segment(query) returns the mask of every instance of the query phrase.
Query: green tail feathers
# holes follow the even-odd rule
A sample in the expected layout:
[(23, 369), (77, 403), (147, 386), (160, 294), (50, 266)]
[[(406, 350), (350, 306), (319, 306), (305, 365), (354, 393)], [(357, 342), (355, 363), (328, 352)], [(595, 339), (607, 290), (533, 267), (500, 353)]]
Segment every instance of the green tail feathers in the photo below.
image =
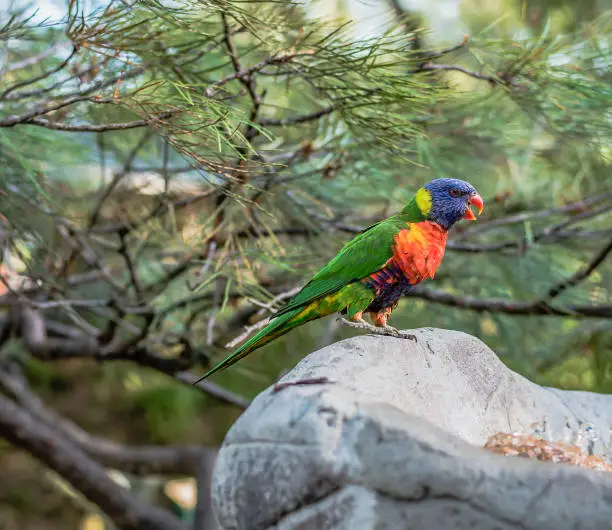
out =
[[(273, 319), (269, 324), (238, 348), (229, 356), (211, 369), (195, 382), (195, 384), (228, 367), (234, 364), (256, 349), (264, 345), (289, 331), (300, 324), (304, 323), (304, 319), (296, 318), (302, 312), (302, 308), (298, 308), (281, 315)], [(292, 319), (295, 319), (292, 323)]]
[(290, 303), (290, 308), (286, 307), (279, 311), (269, 324), (238, 348), (229, 356), (206, 373), (199, 379), (194, 384), (234, 364), (256, 349), (285, 334), (294, 328), (306, 323), (326, 316), (347, 309), (349, 317), (367, 308), (374, 298), (374, 292), (361, 282), (352, 282), (345, 286), (341, 286), (329, 293), (329, 285), (323, 281), (323, 295), (315, 293), (298, 305)]

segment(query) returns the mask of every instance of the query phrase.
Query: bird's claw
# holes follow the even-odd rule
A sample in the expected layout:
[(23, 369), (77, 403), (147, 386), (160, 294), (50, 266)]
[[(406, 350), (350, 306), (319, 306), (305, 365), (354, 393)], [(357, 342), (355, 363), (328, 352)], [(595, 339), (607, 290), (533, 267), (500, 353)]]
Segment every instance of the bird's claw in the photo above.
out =
[(402, 338), (410, 340), (417, 342), (417, 337), (414, 335), (400, 330), (394, 327), (390, 326), (387, 326), (380, 328), (389, 331), (392, 336), (397, 336), (398, 338)]
[(391, 326), (386, 326), (381, 329), (388, 331), (391, 337), (396, 337), (400, 339), (407, 339), (412, 341), (417, 342), (416, 336), (411, 333), (407, 333)]
[(344, 324), (351, 327), (364, 330), (376, 335), (389, 336), (411, 340), (417, 343), (417, 336), (399, 330), (389, 325), (381, 327), (377, 327), (362, 320), (355, 322), (347, 320), (343, 317), (339, 317), (339, 320)]
[(377, 330), (383, 330), (386, 332), (388, 332), (389, 336), (393, 336), (399, 338), (410, 340), (417, 342), (417, 338), (414, 334), (407, 333), (391, 326), (384, 326), (386, 327), (377, 328)]

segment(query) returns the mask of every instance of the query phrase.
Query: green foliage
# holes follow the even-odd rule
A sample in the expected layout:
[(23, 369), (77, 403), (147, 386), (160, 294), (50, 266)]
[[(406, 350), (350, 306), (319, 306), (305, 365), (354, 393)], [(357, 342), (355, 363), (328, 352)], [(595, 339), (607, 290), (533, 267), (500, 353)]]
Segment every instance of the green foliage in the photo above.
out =
[[(464, 22), (472, 32), (468, 42), (433, 42), (428, 34), (392, 21), (374, 36), (356, 36), (354, 25), (316, 17), (302, 5), (289, 2), (182, 1), (170, 7), (155, 0), (142, 0), (131, 6), (116, 1), (91, 10), (72, 1), (62, 24), (39, 24), (27, 13), (6, 13), (0, 22), (0, 40), (10, 43), (0, 89), (0, 205), (4, 253), (22, 261), (20, 274), (43, 283), (34, 300), (57, 331), (67, 325), (100, 341), (105, 353), (151, 366), (150, 354), (190, 365), (226, 355), (225, 343), (287, 301), (281, 295), (308, 280), (359, 229), (402, 209), (416, 189), (431, 178), (451, 175), (471, 181), (485, 198), (486, 213), (476, 224), (457, 228), (436, 280), (426, 286), (457, 297), (530, 304), (547, 298), (550, 289), (584, 268), (610, 237), (611, 187), (612, 15), (590, 1), (585, 11), (570, 2), (462, 3)], [(610, 320), (569, 313), (565, 316), (515, 315), (494, 308), (477, 313), (452, 304), (422, 300), (418, 294), (402, 303), (392, 322), (399, 327), (436, 326), (463, 330), (483, 338), (511, 367), (548, 384), (610, 391)], [(218, 379), (229, 388), (251, 397), (309, 350), (346, 333), (319, 321), (284, 338)], [(188, 435), (183, 428), (193, 415), (207, 416), (212, 406), (190, 391), (146, 373), (142, 388), (132, 396), (154, 438), (165, 443)], [(556, 308), (610, 305), (612, 272), (606, 260), (583, 280), (547, 301)], [(96, 272), (95, 282), (80, 279)]]
[[(598, 0), (462, 1), (462, 22), (471, 35), (465, 43), (435, 39), (426, 28), (437, 21), (413, 12), (400, 20), (391, 5), (378, 30), (364, 37), (349, 19), (354, 6), (343, 1), (333, 17), (317, 16), (317, 5), (276, 1), (232, 2), (221, 0), (166, 2), (143, 0), (135, 2), (68, 3), (65, 20), (42, 22), (28, 10), (0, 12), (0, 41), (6, 61), (0, 67), (0, 271), (43, 320), (50, 350), (34, 351), (28, 341), (7, 339), (0, 356), (26, 364), (29, 381), (41, 395), (86, 428), (138, 443), (213, 443), (220, 440), (240, 410), (227, 407), (227, 389), (250, 399), (308, 352), (352, 333), (336, 327), (332, 317), (295, 330), (223, 373), (202, 394), (184, 383), (229, 352), (226, 344), (278, 308), (362, 228), (401, 210), (417, 188), (434, 177), (453, 176), (471, 181), (486, 201), (485, 215), (474, 224), (463, 223), (451, 234), (449, 248), (434, 282), (400, 303), (391, 320), (396, 327), (433, 326), (460, 330), (479, 336), (512, 368), (543, 384), (603, 392), (612, 391), (612, 271), (608, 255), (579, 278), (612, 238), (611, 124), (612, 78), (612, 13)], [(5, 293), (1, 318), (11, 318), (19, 304)], [(318, 5), (332, 13), (333, 2)], [(105, 361), (103, 371), (90, 358)], [(475, 301), (479, 311), (464, 308)]]
[[(27, 112), (32, 103), (48, 94), (61, 99), (84, 93), (85, 101), (50, 113), (51, 121), (104, 125), (145, 118), (171, 149), (135, 130), (91, 134), (55, 131), (26, 124), (0, 130), (4, 185), (17, 191), (2, 210), (20, 232), (58, 252), (32, 212), (28, 227), (14, 213), (26, 207), (45, 218), (67, 208), (56, 183), (68, 183), (72, 191), (98, 188), (107, 172), (138, 152), (130, 166), (157, 166), (164, 157), (167, 168), (193, 165), (193, 172), (172, 174), (162, 168), (163, 179), (211, 187), (227, 198), (200, 211), (197, 235), (181, 243), (176, 219), (154, 220), (139, 229), (143, 259), (137, 271), (150, 286), (165, 275), (156, 255), (168, 244), (178, 252), (218, 237), (222, 243), (208, 278), (201, 278), (197, 296), (212, 298), (220, 277), (225, 283), (221, 315), (227, 319), (226, 302), (238, 295), (273, 298), (259, 287), (262, 277), (305, 278), (328, 259), (347, 237), (346, 231), (314, 241), (282, 236), (282, 230), (319, 234), (344, 223), (353, 226), (398, 210), (418, 186), (433, 176), (454, 175), (471, 180), (487, 199), (490, 216), (559, 205), (610, 188), (606, 177), (610, 164), (610, 13), (594, 17), (572, 29), (560, 23), (555, 6), (549, 5), (549, 24), (522, 24), (520, 11), (506, 11), (504, 20), (470, 21), (479, 32), (464, 46), (442, 54), (413, 49), (414, 34), (392, 27), (375, 37), (355, 39), (351, 26), (310, 18), (301, 6), (288, 3), (184, 2), (173, 8), (148, 0), (128, 8), (118, 3), (89, 12), (72, 2), (65, 26), (37, 27), (24, 13), (3, 28), (4, 36), (28, 35), (32, 44), (16, 51), (14, 61), (41, 50), (40, 41), (55, 41), (65, 52), (47, 56), (43, 64), (16, 70), (6, 80), (20, 85), (30, 76), (58, 69), (73, 45), (79, 80), (52, 75), (59, 87), (50, 90), (47, 77), (21, 87), (9, 86), (1, 110), (3, 117)], [(475, 239), (480, 245), (501, 240), (528, 242), (526, 253), (448, 254), (437, 285), (452, 292), (528, 300), (579, 268), (597, 243), (569, 241), (547, 243), (536, 237), (549, 218), (502, 226)], [(69, 204), (70, 221), (80, 227), (98, 199), (83, 190), (85, 202)], [(587, 301), (595, 283), (603, 300), (609, 274), (602, 272), (592, 281), (564, 296)], [(162, 308), (190, 292), (177, 284), (151, 299)], [(423, 53), (468, 71), (451, 70), (441, 74), (423, 67)], [(473, 317), (451, 309), (448, 325), (474, 332)], [(169, 320), (177, 327), (183, 313), (202, 309), (197, 298)], [(256, 238), (236, 238), (236, 234), (258, 225)], [(512, 318), (500, 316), (498, 329), (517, 327)], [(593, 228), (605, 227), (606, 217), (597, 217)], [(525, 350), (535, 350), (525, 332)], [(509, 195), (499, 204), (493, 198), (505, 192)], [(206, 263), (205, 255), (194, 258), (193, 264)], [(447, 311), (433, 305), (427, 312)], [(416, 317), (407, 309), (406, 323)]]

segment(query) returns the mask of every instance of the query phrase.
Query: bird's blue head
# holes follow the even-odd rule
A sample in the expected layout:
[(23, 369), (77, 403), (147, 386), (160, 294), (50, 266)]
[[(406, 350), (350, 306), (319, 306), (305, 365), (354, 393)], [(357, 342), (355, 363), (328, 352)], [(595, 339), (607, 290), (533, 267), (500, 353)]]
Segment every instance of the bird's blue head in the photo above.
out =
[(462, 180), (449, 178), (434, 179), (417, 191), (415, 199), (418, 207), (422, 214), (429, 220), (436, 222), (447, 230), (455, 223), (461, 219), (475, 220), (476, 216), (469, 206), (474, 206), (480, 215), (484, 207), (483, 200), (472, 185)]

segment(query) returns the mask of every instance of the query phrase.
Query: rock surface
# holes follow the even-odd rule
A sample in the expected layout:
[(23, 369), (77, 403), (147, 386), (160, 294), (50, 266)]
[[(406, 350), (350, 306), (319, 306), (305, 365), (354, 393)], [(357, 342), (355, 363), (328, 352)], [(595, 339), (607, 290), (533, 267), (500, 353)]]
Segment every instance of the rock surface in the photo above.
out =
[(487, 438), (497, 432), (532, 432), (546, 422), (545, 435), (553, 440), (571, 441), (581, 422), (589, 423), (601, 439), (590, 442), (596, 453), (604, 454), (612, 421), (612, 396), (542, 388), (508, 369), (484, 343), (463, 333), (429, 328), (412, 330), (419, 342), (378, 336), (363, 336), (345, 340), (317, 351), (302, 360), (282, 381), (327, 377), (331, 383), (287, 387), (277, 392), (270, 388), (260, 394), (229, 431), (216, 463), (212, 487), (218, 519), (225, 530), (515, 529), (612, 528), (612, 475), (571, 466), (500, 456), (481, 449)]

